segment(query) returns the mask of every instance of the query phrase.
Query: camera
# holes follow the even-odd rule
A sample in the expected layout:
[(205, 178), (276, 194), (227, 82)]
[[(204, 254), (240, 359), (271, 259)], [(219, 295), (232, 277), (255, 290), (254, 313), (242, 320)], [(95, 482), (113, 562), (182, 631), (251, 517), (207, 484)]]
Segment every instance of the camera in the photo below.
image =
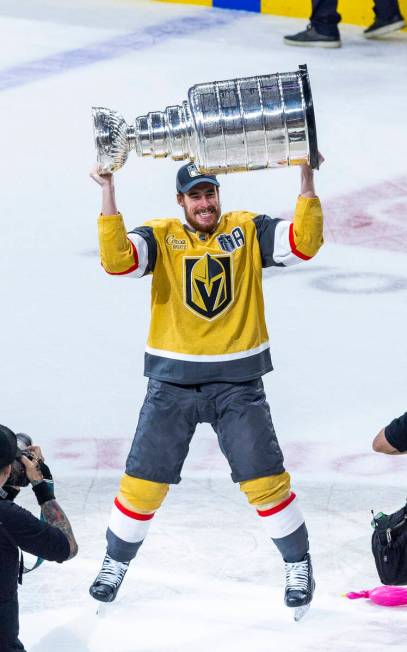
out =
[[(7, 481), (7, 484), (11, 486), (22, 487), (27, 487), (30, 483), (27, 477), (25, 468), (21, 460), (22, 455), (32, 460), (34, 456), (31, 452), (26, 450), (26, 448), (32, 445), (32, 440), (30, 436), (24, 433), (17, 433), (16, 435), (18, 450), (17, 456), (11, 466), (11, 472)], [(41, 463), (38, 464), (41, 470)]]

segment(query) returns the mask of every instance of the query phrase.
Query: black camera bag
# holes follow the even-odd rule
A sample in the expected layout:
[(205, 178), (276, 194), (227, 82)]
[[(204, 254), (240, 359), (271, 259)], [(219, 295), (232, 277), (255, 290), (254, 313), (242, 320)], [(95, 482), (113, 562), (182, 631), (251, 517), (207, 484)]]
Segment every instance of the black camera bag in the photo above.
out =
[(381, 513), (373, 517), (372, 526), (375, 528), (372, 536), (372, 549), (379, 577), (383, 585), (403, 585), (407, 584), (407, 502), (406, 505), (396, 512), (392, 514), (388, 515)]

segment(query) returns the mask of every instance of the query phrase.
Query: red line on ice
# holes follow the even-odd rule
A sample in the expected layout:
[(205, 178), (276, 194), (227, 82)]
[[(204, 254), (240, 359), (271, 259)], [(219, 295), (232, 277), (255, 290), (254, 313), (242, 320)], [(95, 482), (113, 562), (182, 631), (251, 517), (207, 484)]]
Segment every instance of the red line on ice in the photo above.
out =
[(373, 185), (326, 200), (322, 201), (324, 217), (324, 236), (326, 241), (340, 244), (351, 245), (401, 252), (407, 252), (407, 176), (402, 176), (394, 179), (383, 181)]

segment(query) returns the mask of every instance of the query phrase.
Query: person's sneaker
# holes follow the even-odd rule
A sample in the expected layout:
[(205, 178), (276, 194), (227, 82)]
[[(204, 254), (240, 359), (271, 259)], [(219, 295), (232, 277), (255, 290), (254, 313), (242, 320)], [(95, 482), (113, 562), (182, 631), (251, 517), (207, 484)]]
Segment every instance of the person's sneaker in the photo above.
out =
[(321, 34), (309, 23), (306, 30), (293, 35), (284, 37), (284, 43), (289, 45), (314, 47), (337, 48), (341, 46), (341, 41), (339, 36), (328, 36)]
[(376, 18), (373, 24), (364, 30), (363, 34), (365, 38), (374, 38), (378, 37), (383, 36), (391, 32), (398, 30), (402, 28), (407, 24), (401, 15), (397, 15), (392, 18), (386, 21)]
[(92, 585), (90, 586), (89, 591), (90, 595), (95, 599), (104, 602), (112, 602), (115, 598), (128, 568), (130, 562), (120, 562), (113, 559), (107, 554), (106, 554), (100, 571)]
[(285, 562), (286, 585), (284, 601), (287, 606), (295, 609), (309, 605), (312, 600), (315, 586), (310, 555), (307, 553), (302, 561), (291, 563)]

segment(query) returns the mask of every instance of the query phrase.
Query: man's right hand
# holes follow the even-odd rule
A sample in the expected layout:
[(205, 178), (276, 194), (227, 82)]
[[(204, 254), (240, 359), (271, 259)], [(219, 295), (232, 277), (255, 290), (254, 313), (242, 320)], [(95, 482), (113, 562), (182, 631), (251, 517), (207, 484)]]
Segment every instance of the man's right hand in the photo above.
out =
[(90, 177), (97, 183), (102, 187), (109, 186), (113, 186), (113, 174), (108, 172), (102, 172), (99, 165), (97, 163), (92, 169), (90, 173)]
[(39, 468), (37, 460), (32, 460), (25, 456), (26, 455), (22, 455), (19, 459), (25, 468), (27, 477), (30, 483), (36, 482), (40, 482), (44, 479), (42, 474)]
[[(304, 197), (308, 198), (312, 198), (316, 197), (314, 183), (314, 170), (308, 165), (301, 165), (301, 187), (300, 194)], [(318, 157), (319, 167), (325, 160), (322, 154), (318, 150)]]
[(92, 169), (90, 173), (91, 178), (102, 188), (102, 209), (101, 211), (102, 215), (114, 215), (118, 214), (118, 211), (115, 198), (115, 191), (113, 174), (108, 172), (102, 172), (100, 166), (96, 164)]

